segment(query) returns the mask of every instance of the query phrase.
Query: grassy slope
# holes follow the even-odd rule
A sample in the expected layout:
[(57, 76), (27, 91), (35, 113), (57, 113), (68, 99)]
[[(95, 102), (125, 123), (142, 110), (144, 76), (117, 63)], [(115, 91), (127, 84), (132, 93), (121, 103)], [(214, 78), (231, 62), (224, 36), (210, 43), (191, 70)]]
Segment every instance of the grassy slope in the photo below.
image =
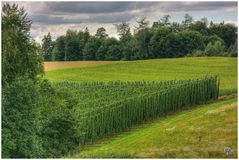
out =
[(66, 69), (51, 71), (46, 72), (46, 77), (51, 81), (57, 82), (65, 80), (78, 82), (87, 81), (104, 81), (121, 80), (125, 81), (146, 80), (152, 81), (153, 80), (157, 80), (186, 79), (199, 77), (208, 74), (216, 74), (220, 76), (221, 80), (221, 90), (237, 90), (237, 58), (222, 58), (214, 57), (212, 58), (182, 58), (160, 59), (151, 60), (133, 61), (126, 61), (116, 62), (112, 64), (101, 65), (99, 66), (94, 66), (83, 68), (76, 68)]
[[(97, 144), (86, 146), (80, 154), (71, 155), (70, 158), (89, 157), (133, 157), (149, 158), (152, 157), (192, 157), (197, 158), (195, 157), (237, 157), (237, 99), (228, 99), (230, 100), (219, 101), (209, 104), (200, 106), (193, 109), (181, 112), (170, 116), (166, 118), (160, 119), (146, 125), (142, 125), (138, 128), (121, 134), (115, 137), (102, 140)], [(224, 147), (229, 147), (234, 150), (234, 154), (230, 156), (227, 156), (224, 152)]]

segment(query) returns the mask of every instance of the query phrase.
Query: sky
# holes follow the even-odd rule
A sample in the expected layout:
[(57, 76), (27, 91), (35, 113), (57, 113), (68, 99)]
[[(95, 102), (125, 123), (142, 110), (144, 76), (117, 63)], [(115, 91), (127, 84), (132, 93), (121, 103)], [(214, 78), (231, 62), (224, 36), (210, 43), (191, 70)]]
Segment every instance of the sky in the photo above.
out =
[(173, 2), (135, 2), (75, 2), (32, 2), (34, 1), (22, 2), (14, 2), (20, 5), (18, 6), (23, 6), (28, 14), (28, 16), (33, 22), (31, 32), (32, 37), (40, 44), (43, 36), (50, 32), (53, 39), (54, 39), (61, 35), (65, 35), (67, 29), (84, 30), (87, 26), (91, 34), (95, 34), (98, 27), (105, 27), (107, 34), (111, 37), (118, 37), (116, 31), (114, 24), (118, 24), (122, 22), (128, 22), (133, 29), (136, 25), (136, 20), (141, 17), (146, 16), (151, 25), (154, 21), (158, 21), (163, 15), (169, 14), (171, 17), (171, 22), (181, 22), (186, 13), (190, 14), (195, 20), (199, 20), (205, 17), (210, 21), (218, 23), (223, 21), (227, 23), (233, 23), (237, 25), (237, 2), (204, 2), (181, 1)]

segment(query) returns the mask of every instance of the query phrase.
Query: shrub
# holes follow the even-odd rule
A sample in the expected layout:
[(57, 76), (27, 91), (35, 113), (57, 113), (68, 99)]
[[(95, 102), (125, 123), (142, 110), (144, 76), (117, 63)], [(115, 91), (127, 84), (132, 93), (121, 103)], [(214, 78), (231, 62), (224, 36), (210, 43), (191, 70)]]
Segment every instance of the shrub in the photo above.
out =
[(191, 53), (193, 54), (189, 54), (186, 56), (193, 57), (199, 57), (206, 56), (205, 52), (202, 50), (195, 50)]
[(205, 54), (208, 56), (222, 56), (224, 54), (225, 48), (224, 44), (220, 41), (216, 41), (213, 43), (214, 42), (209, 42), (205, 50)]
[(233, 57), (237, 57), (237, 51), (238, 53), (237, 44), (237, 40), (233, 45), (232, 44), (228, 50), (228, 56)]
[(34, 81), (25, 76), (22, 77), (18, 77), (13, 80), (11, 84), (7, 85), (3, 89), (3, 100), (2, 115), (3, 119), (2, 126), (2, 154), (4, 158), (29, 158), (40, 157), (42, 154), (41, 140), (39, 136), (40, 131), (39, 114), (38, 105), (39, 107), (39, 100), (40, 96), (38, 88)]
[(61, 89), (57, 89), (52, 88), (50, 84), (45, 80), (40, 83), (41, 89), (42, 98), (41, 103), (41, 120), (42, 124), (41, 135), (43, 143), (44, 153), (43, 157), (60, 157), (68, 152), (73, 150), (78, 145), (78, 141), (77, 134), (75, 126), (77, 118), (75, 114), (74, 107), (77, 101), (73, 97), (69, 91)]

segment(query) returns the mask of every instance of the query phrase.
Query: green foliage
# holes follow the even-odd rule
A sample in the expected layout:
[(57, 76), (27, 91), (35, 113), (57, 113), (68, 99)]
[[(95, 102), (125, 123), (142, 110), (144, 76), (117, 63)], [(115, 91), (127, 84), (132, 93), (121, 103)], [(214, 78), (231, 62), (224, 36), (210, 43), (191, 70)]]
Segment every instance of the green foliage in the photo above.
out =
[(168, 20), (172, 17), (169, 15), (164, 15), (160, 20), (162, 25), (165, 26), (169, 26), (170, 24), (170, 20)]
[(77, 32), (72, 30), (67, 30), (66, 36), (65, 39), (65, 55), (66, 53), (65, 58), (65, 60), (69, 61), (70, 60), (74, 61), (77, 60), (82, 59), (82, 48), (80, 46), (78, 38)]
[[(73, 108), (77, 101), (72, 98), (73, 96), (69, 95), (68, 91), (60, 90), (55, 90), (45, 81), (41, 82), (41, 77), (37, 78), (37, 74), (42, 73), (42, 57), (39, 48), (31, 38), (29, 30), (30, 30), (31, 22), (28, 18), (23, 8), (19, 9), (17, 5), (13, 4), (13, 6), (7, 3), (3, 5), (3, 19), (2, 23), (3, 45), (3, 89), (2, 96), (3, 100), (2, 107), (2, 154), (3, 158), (28, 158), (51, 157), (60, 157), (72, 150), (78, 145), (76, 129), (74, 128), (77, 119), (74, 115), (74, 110)], [(44, 41), (43, 47), (49, 58), (51, 54), (48, 49), (51, 39), (49, 34)], [(69, 31), (68, 35), (66, 37), (67, 43), (66, 48), (68, 52), (72, 45), (72, 37), (74, 38), (74, 33)], [(61, 48), (66, 38), (58, 38), (55, 51), (62, 51)], [(56, 59), (61, 59), (62, 55), (57, 54)]]
[(69, 91), (62, 89), (55, 89), (46, 81), (42, 81), (40, 84), (41, 89), (40, 91), (42, 96), (41, 99), (41, 117), (40, 117), (42, 124), (41, 133), (42, 145), (44, 149), (43, 157), (48, 157), (46, 158), (55, 157), (60, 157), (63, 155), (68, 153), (73, 150), (77, 145), (78, 147), (77, 131), (75, 127), (76, 125), (77, 119), (74, 108), (77, 102), (73, 95), (71, 95)]
[(35, 76), (43, 71), (42, 64), (42, 56), (40, 51), (35, 42), (31, 39), (30, 34), (31, 20), (29, 20), (23, 8), (19, 8), (16, 4), (11, 5), (7, 3), (3, 4), (2, 11), (2, 68), (2, 78), (3, 84), (11, 81), (15, 79), (15, 77), (21, 76), (27, 74), (28, 74), (30, 78), (35, 78)]
[(116, 25), (117, 33), (119, 34), (120, 38), (120, 46), (122, 51), (122, 55), (121, 56), (123, 60), (128, 60), (132, 59), (133, 55), (135, 52), (134, 48), (135, 48), (134, 40), (133, 37), (130, 32), (130, 28), (128, 23), (124, 23)]
[(220, 37), (224, 41), (226, 46), (224, 47), (229, 48), (230, 46), (230, 45), (234, 44), (237, 38), (237, 27), (234, 25), (230, 24), (226, 24), (220, 23), (222, 24), (215, 24), (210, 27), (210, 30), (211, 34), (215, 34)]
[(134, 37), (129, 37), (126, 42), (125, 40), (124, 43), (121, 43), (121, 47), (120, 45), (122, 53), (121, 56), (122, 58), (120, 59), (125, 60), (131, 60), (136, 59), (138, 58), (134, 56), (137, 51), (135, 44), (135, 39), (132, 38)]
[(104, 27), (99, 27), (101, 28), (98, 28), (95, 36), (99, 38), (105, 38), (109, 35), (106, 33), (106, 31)]
[(13, 80), (11, 84), (4, 86), (3, 91), (3, 100), (2, 115), (3, 119), (2, 126), (2, 156), (5, 158), (36, 158), (42, 156), (42, 150), (40, 134), (39, 109), (39, 102), (40, 96), (38, 87), (34, 81), (25, 76), (26, 77), (17, 77)]
[(152, 36), (152, 35), (151, 31), (147, 28), (141, 28), (143, 29), (138, 29), (137, 33), (135, 35), (135, 44), (136, 52), (135, 54), (137, 59), (145, 59), (150, 58), (149, 52), (149, 48), (150, 40)]
[(195, 50), (204, 50), (205, 48), (204, 38), (199, 32), (195, 31), (184, 31), (179, 33), (178, 34), (178, 35), (180, 39), (181, 43), (181, 47), (180, 48), (182, 56), (184, 56), (188, 54), (190, 54)]
[(55, 88), (66, 88), (72, 91), (72, 95), (75, 95), (79, 100), (78, 106), (75, 111), (79, 117), (77, 125), (79, 138), (81, 144), (97, 139), (108, 134), (125, 130), (135, 124), (144, 122), (144, 121), (176, 111), (197, 104), (204, 103), (209, 100), (218, 98), (219, 92), (219, 79), (215, 76), (194, 80), (176, 81), (154, 82), (146, 82), (142, 81), (134, 82), (120, 82), (120, 81), (105, 83), (101, 82), (83, 83), (74, 83), (64, 82), (55, 84)]
[(205, 54), (208, 56), (219, 56), (224, 54), (225, 48), (224, 44), (220, 41), (216, 41), (214, 42), (209, 42), (206, 48), (205, 49)]
[(57, 38), (55, 42), (55, 45), (53, 51), (53, 55), (54, 59), (52, 60), (57, 61), (64, 61), (65, 59), (65, 37), (63, 36), (61, 36)]
[(226, 54), (225, 51), (225, 44), (223, 40), (219, 37), (217, 35), (213, 35), (213, 36), (208, 37), (206, 41), (208, 41), (208, 43), (205, 49), (206, 50), (199, 50), (197, 49), (192, 52), (192, 54), (188, 54), (188, 56), (200, 57), (201, 56), (224, 56)]
[(207, 22), (205, 22), (206, 20), (202, 21), (197, 21), (189, 26), (189, 30), (196, 31), (202, 34), (203, 35), (207, 36), (209, 33), (208, 34), (209, 30), (207, 26)]
[(224, 41), (218, 36), (214, 34), (214, 35), (208, 37), (206, 41), (208, 45), (209, 42), (214, 43), (217, 41), (220, 41), (221, 44), (225, 45)]
[(96, 60), (105, 60), (105, 58), (108, 48), (108, 46), (105, 46), (104, 44), (100, 46), (96, 53)]
[[(184, 19), (181, 23), (174, 22), (170, 22), (171, 15), (165, 15), (157, 21), (151, 26), (149, 26), (149, 22), (146, 17), (142, 17), (136, 21), (137, 25), (134, 29), (134, 33), (131, 32), (131, 29), (129, 24), (125, 22), (115, 25), (119, 38), (119, 47), (114, 46), (115, 44), (105, 46), (104, 41), (111, 39), (106, 32), (105, 28), (103, 27), (98, 28), (95, 35), (90, 35), (87, 28), (83, 31), (73, 31), (76, 38), (66, 40), (67, 47), (54, 47), (54, 56), (56, 57), (58, 53), (63, 53), (67, 50), (63, 60), (118, 60), (118, 59), (125, 60), (150, 59), (153, 58), (166, 58), (190, 56), (200, 56), (199, 52), (194, 53), (199, 50), (203, 51), (209, 42), (212, 41), (219, 40), (225, 43), (225, 48), (229, 52), (222, 55), (227, 56), (235, 56), (236, 52), (230, 53), (229, 48), (232, 47), (237, 39), (237, 27), (233, 25), (221, 23), (219, 24), (214, 24), (211, 20), (210, 25), (206, 17), (202, 18), (201, 20), (195, 21), (193, 19), (189, 14), (185, 14)], [(111, 55), (107, 57), (107, 52)], [(118, 49), (116, 48), (120, 48), (120, 54)], [(98, 43), (98, 38), (101, 43)], [(207, 56), (207, 53), (202, 55)], [(91, 42), (87, 43), (89, 39)], [(110, 51), (107, 50), (111, 47)], [(84, 54), (82, 58), (82, 53)]]
[(197, 57), (201, 57), (206, 56), (205, 51), (201, 50), (194, 50), (191, 55), (190, 53), (188, 56)]
[[(99, 60), (119, 60), (120, 58), (120, 52), (117, 47), (119, 45), (119, 41), (118, 43), (117, 39), (113, 38), (106, 38), (108, 39), (104, 39), (102, 43), (101, 41), (101, 46), (99, 48), (96, 53), (96, 59)], [(115, 53), (118, 52), (118, 54)]]
[(232, 57), (237, 57), (238, 53), (238, 45), (237, 40), (234, 44), (229, 47), (228, 51), (228, 55)]
[(136, 21), (138, 26), (135, 27), (135, 32), (137, 32), (141, 30), (146, 30), (144, 29), (148, 28), (149, 24), (149, 20), (148, 22), (147, 17), (141, 17), (137, 20)]
[(162, 54), (161, 50), (164, 48), (165, 48), (164, 43), (162, 42), (166, 36), (170, 33), (171, 33), (171, 30), (169, 28), (163, 27), (162, 28), (158, 28), (154, 30), (152, 38), (151, 38), (149, 46), (150, 54), (153, 57), (166, 57), (166, 56)]
[(106, 57), (106, 60), (120, 60), (121, 56), (121, 49), (119, 45), (111, 45), (113, 46), (109, 46)]
[(182, 22), (182, 24), (185, 28), (190, 27), (190, 26), (193, 22), (193, 17), (191, 15), (187, 14), (185, 14), (184, 19)]
[(42, 49), (44, 52), (44, 60), (47, 61), (51, 61), (52, 59), (52, 55), (53, 57), (52, 53), (53, 47), (53, 43), (51, 38), (50, 31), (47, 35), (46, 34), (42, 40)]
[(94, 54), (96, 54), (98, 50), (101, 45), (101, 40), (99, 38), (95, 37), (90, 37), (87, 42), (84, 48), (83, 53), (83, 59), (86, 60), (94, 60), (96, 59), (96, 55)]
[(184, 55), (184, 52), (183, 47), (184, 49), (183, 43), (178, 35), (174, 33), (169, 33), (164, 39), (163, 37), (159, 44), (159, 47), (161, 47), (159, 51), (158, 50), (159, 54), (160, 52), (159, 57), (180, 57)]
[(3, 101), (2, 118), (3, 116), (2, 131), (2, 154), (4, 158), (24, 158), (55, 157), (59, 157), (72, 151), (78, 146), (78, 132), (76, 128), (76, 123), (78, 118), (75, 113), (75, 107), (78, 101), (67, 89), (56, 89), (52, 88), (49, 82), (40, 80), (37, 83), (27, 77), (18, 77), (11, 84), (4, 87), (3, 96)]
[(152, 56), (165, 58), (166, 57), (181, 57), (191, 53), (195, 50), (199, 50), (200, 49), (204, 50), (205, 46), (204, 42), (204, 38), (199, 32), (195, 31), (184, 31), (177, 33), (175, 33), (171, 32), (170, 28), (160, 28), (156, 30), (155, 30), (150, 42), (150, 52)]

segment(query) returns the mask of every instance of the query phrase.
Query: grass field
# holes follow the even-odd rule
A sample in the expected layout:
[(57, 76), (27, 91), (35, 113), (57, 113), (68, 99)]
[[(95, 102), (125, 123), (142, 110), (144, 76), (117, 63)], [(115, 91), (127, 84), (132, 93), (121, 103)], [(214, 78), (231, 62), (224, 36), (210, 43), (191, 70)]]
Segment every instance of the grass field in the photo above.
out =
[[(211, 104), (203, 105), (193, 108), (193, 109), (174, 114), (165, 118), (159, 119), (126, 132), (122, 133), (117, 136), (110, 137), (100, 141), (97, 144), (85, 146), (79, 154), (70, 155), (69, 158), (81, 158), (85, 157), (92, 158), (104, 158), (108, 157), (127, 158), (133, 157), (148, 158), (165, 158), (169, 157), (186, 158), (188, 157), (193, 158), (206, 158), (215, 157), (222, 158), (237, 157), (237, 98), (225, 100), (219, 100)], [(230, 147), (234, 151), (233, 155), (227, 155), (224, 151), (225, 147)]]
[[(134, 128), (126, 132), (116, 134), (99, 140), (95, 143), (81, 147), (77, 150), (75, 154), (67, 156), (73, 158), (103, 158), (107, 157), (122, 158), (126, 157), (129, 158), (171, 158), (175, 157), (180, 158), (220, 158), (237, 157), (237, 98), (230, 99), (218, 100), (210, 104), (204, 105), (172, 115), (167, 117), (163, 117), (143, 125), (134, 126)], [(124, 61), (106, 62), (76, 62), (72, 63), (64, 62), (53, 62), (45, 63), (45, 68), (46, 72), (45, 77), (52, 82), (70, 81), (71, 82), (86, 82), (101, 81), (105, 82), (118, 80), (125, 81), (157, 81), (192, 79), (205, 76), (205, 75), (214, 74), (219, 76), (221, 81), (220, 86), (220, 95), (228, 94), (237, 92), (237, 58), (215, 57), (207, 57), (197, 58), (179, 58), (130, 61)], [(223, 152), (225, 147), (231, 147), (234, 151), (234, 155), (227, 155)], [(112, 101), (109, 98), (109, 103)]]
[[(90, 65), (88, 68), (86, 64), (82, 69), (82, 67), (63, 69), (59, 68), (59, 70), (47, 71), (46, 74), (46, 78), (53, 82), (66, 81), (64, 80), (76, 82), (89, 81), (111, 81), (115, 80), (130, 81), (142, 80), (149, 81), (157, 81), (177, 79), (189, 79), (193, 78), (200, 77), (207, 74), (216, 74), (220, 76), (221, 82), (220, 89), (221, 93), (226, 91), (228, 92), (232, 91), (237, 92), (237, 58), (214, 57), (210, 57), (200, 58), (182, 58), (160, 59), (149, 60), (133, 61), (126, 61), (114, 62), (110, 64), (102, 64), (95, 66)], [(49, 70), (50, 64), (46, 65), (46, 70)]]
[(44, 67), (46, 72), (47, 71), (55, 70), (68, 68), (81, 67), (81, 68), (85, 67), (98, 66), (104, 64), (109, 64), (114, 62), (112, 61), (64, 61), (62, 62), (44, 62)]

